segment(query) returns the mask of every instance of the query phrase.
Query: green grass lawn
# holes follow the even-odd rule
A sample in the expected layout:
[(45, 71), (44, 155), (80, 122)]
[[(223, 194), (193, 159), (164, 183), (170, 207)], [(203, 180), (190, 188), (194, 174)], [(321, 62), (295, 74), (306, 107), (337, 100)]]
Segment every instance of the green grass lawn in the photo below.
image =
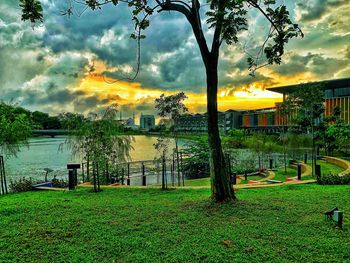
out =
[[(234, 204), (217, 205), (209, 202), (210, 189), (180, 189), (168, 191), (162, 191), (158, 189), (128, 189), (124, 188), (106, 189), (100, 193), (91, 193), (85, 188), (69, 192), (32, 192), (8, 195), (0, 198), (0, 262), (203, 262), (288, 262), (292, 261), (317, 262), (345, 262), (350, 260), (350, 239), (349, 232), (350, 224), (347, 219), (350, 212), (349, 192), (350, 186), (288, 185), (280, 187), (242, 190), (237, 191), (238, 201)], [(345, 222), (343, 230), (336, 228), (333, 223), (325, 222), (322, 212), (336, 206), (345, 212)]]
[(201, 179), (197, 179), (187, 180), (185, 182), (185, 186), (210, 186), (210, 178), (199, 178)]
[(257, 175), (252, 175), (254, 176), (248, 176), (246, 181), (245, 179), (244, 181), (244, 176), (242, 176), (242, 180), (241, 180), (240, 184), (247, 184), (249, 180), (257, 181), (262, 179), (265, 177)]
[[(337, 174), (343, 171), (344, 169), (336, 165), (329, 163), (326, 162), (322, 160), (318, 160), (317, 163), (321, 165), (321, 171), (322, 175), (326, 175), (330, 173)], [(275, 176), (274, 180), (285, 181), (285, 179), (289, 177), (293, 177), (297, 176), (297, 173), (296, 168), (287, 167), (287, 173), (285, 173), (284, 168), (285, 167), (280, 167), (275, 172), (276, 176)], [(316, 179), (310, 175), (302, 177), (302, 180)], [(311, 165), (311, 163), (308, 164)]]
[(278, 171), (274, 171), (275, 173), (275, 178), (274, 176), (273, 180), (276, 180), (284, 182), (286, 178), (293, 177), (297, 176), (297, 172), (295, 168), (293, 168), (287, 167), (287, 173), (285, 173), (285, 168), (283, 167), (281, 167), (276, 170)]

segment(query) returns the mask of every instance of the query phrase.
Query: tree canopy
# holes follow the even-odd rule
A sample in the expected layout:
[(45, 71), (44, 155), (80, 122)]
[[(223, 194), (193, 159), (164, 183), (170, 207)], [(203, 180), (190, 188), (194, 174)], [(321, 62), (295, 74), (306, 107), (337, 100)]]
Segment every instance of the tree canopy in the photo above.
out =
[(0, 155), (4, 154), (9, 155), (15, 155), (19, 152), (20, 148), (20, 144), (26, 144), (28, 139), (31, 135), (31, 129), (29, 121), (27, 117), (24, 113), (19, 113), (15, 110), (18, 109), (12, 105), (6, 104), (2, 102), (0, 104)]

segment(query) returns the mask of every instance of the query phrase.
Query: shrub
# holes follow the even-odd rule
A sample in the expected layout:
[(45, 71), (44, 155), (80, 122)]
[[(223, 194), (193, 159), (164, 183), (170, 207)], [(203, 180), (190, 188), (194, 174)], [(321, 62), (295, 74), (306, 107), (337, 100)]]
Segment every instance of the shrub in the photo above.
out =
[(32, 186), (34, 183), (32, 180), (32, 178), (27, 179), (24, 177), (17, 180), (10, 180), (10, 191), (14, 193), (19, 192), (23, 192), (30, 191), (32, 190)]
[(65, 188), (68, 187), (68, 182), (67, 182), (62, 179), (60, 179), (60, 180), (55, 177), (57, 176), (54, 176), (54, 177), (51, 181), (53, 185), (53, 187), (61, 188)]
[(342, 176), (331, 174), (327, 175), (324, 175), (319, 178), (318, 179), (318, 183), (322, 185), (350, 185), (350, 174), (349, 174)]

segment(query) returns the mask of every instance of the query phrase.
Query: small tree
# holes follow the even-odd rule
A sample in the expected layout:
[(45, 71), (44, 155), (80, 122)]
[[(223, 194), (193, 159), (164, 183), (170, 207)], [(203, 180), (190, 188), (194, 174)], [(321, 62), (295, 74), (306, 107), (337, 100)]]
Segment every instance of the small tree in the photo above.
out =
[[(26, 114), (20, 113), (18, 114), (14, 105), (10, 105), (0, 101), (0, 157), (2, 161), (5, 156), (16, 156), (20, 150), (20, 146), (24, 145), (28, 145), (28, 138), (32, 135), (32, 130), (28, 119)], [(8, 193), (7, 186), (6, 177), (4, 167), (0, 167), (1, 170), (0, 173), (2, 175), (0, 179), (1, 183), (1, 193)]]
[[(109, 170), (116, 170), (118, 165), (130, 159), (129, 151), (132, 149), (131, 143), (132, 141), (132, 137), (120, 134), (121, 128), (118, 122), (116, 121), (117, 113), (116, 105), (113, 105), (105, 110), (102, 115), (94, 114), (90, 114), (89, 120), (84, 122), (70, 134), (68, 142), (72, 149), (72, 154), (81, 154), (88, 163), (92, 163), (93, 171), (93, 177), (94, 191), (100, 191), (101, 180), (103, 179), (104, 183), (109, 183), (110, 179)], [(103, 171), (103, 177), (99, 176), (101, 171)]]
[(350, 140), (350, 125), (345, 123), (341, 118), (341, 109), (339, 106), (335, 106), (332, 111), (332, 115), (324, 118), (324, 127), (320, 133), (320, 136), (323, 140), (323, 144), (327, 154), (333, 153), (333, 150), (337, 148), (340, 150), (344, 150), (345, 148), (347, 154)]
[[(263, 66), (274, 64), (280, 64), (284, 51), (284, 46), (293, 38), (303, 36), (299, 26), (291, 21), (289, 12), (284, 4), (278, 4), (276, 0), (209, 0), (204, 4), (197, 0), (184, 1), (174, 0), (94, 0), (80, 1), (70, 0), (70, 5), (64, 14), (69, 16), (74, 13), (74, 2), (84, 5), (92, 10), (100, 10), (103, 5), (110, 4), (117, 6), (125, 2), (132, 10), (133, 20), (135, 24), (135, 32), (131, 34), (131, 38), (135, 39), (139, 45), (141, 40), (146, 37), (141, 33), (150, 26), (150, 16), (162, 12), (175, 12), (183, 14), (191, 27), (199, 48), (206, 74), (207, 94), (208, 129), (208, 143), (209, 147), (212, 190), (212, 196), (215, 201), (227, 201), (235, 199), (234, 191), (229, 182), (228, 171), (221, 143), (218, 122), (218, 111), (217, 96), (219, 79), (218, 74), (218, 69), (220, 54), (220, 49), (224, 43), (228, 45), (236, 45), (239, 41), (239, 33), (248, 29), (249, 23), (247, 17), (248, 11), (253, 10), (261, 14), (269, 22), (264, 27), (267, 32), (261, 46), (256, 48), (256, 56), (248, 57), (247, 62), (252, 75), (255, 71)], [(43, 21), (43, 11), (39, 0), (20, 0), (20, 6), (22, 10), (22, 20), (28, 20), (32, 22)], [(206, 28), (212, 29), (214, 34), (209, 34), (212, 43), (208, 43), (205, 32)], [(204, 8), (206, 18), (202, 19), (203, 13)], [(137, 69), (141, 68), (138, 63)]]
[(155, 106), (159, 113), (158, 113), (160, 117), (166, 117), (173, 121), (174, 125), (172, 131), (175, 143), (175, 149), (177, 165), (178, 180), (178, 184), (180, 187), (180, 167), (178, 143), (177, 128), (176, 130), (178, 118), (189, 110), (187, 108), (183, 102), (187, 97), (184, 92), (180, 92), (180, 93), (173, 95), (166, 96), (163, 94), (155, 100)]
[(298, 86), (295, 91), (289, 94), (287, 98), (284, 103), (289, 109), (289, 114), (291, 114), (292, 122), (300, 126), (302, 130), (312, 135), (312, 153), (313, 175), (316, 162), (316, 156), (315, 131), (317, 127), (321, 121), (321, 117), (324, 112), (324, 95), (323, 84), (318, 84), (312, 83), (310, 84), (303, 84)]

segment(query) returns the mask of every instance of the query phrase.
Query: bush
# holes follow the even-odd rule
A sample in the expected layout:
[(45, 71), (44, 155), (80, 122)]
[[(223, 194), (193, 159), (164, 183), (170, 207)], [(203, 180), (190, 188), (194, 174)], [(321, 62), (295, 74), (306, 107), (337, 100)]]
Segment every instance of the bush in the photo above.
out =
[(17, 180), (10, 180), (10, 191), (14, 193), (19, 192), (23, 192), (30, 191), (32, 190), (32, 186), (34, 183), (32, 180), (32, 178), (27, 179), (24, 177)]
[(350, 174), (349, 174), (342, 176), (331, 174), (327, 175), (324, 175), (319, 178), (318, 179), (318, 184), (325, 185), (350, 185)]
[(56, 175), (51, 181), (53, 185), (53, 187), (61, 188), (65, 188), (68, 187), (68, 182), (67, 182), (62, 179), (60, 179), (60, 180), (56, 178)]
[(210, 177), (210, 171), (208, 162), (206, 163), (189, 160), (191, 161), (188, 161), (184, 162), (183, 169), (184, 174), (187, 179), (194, 179)]

